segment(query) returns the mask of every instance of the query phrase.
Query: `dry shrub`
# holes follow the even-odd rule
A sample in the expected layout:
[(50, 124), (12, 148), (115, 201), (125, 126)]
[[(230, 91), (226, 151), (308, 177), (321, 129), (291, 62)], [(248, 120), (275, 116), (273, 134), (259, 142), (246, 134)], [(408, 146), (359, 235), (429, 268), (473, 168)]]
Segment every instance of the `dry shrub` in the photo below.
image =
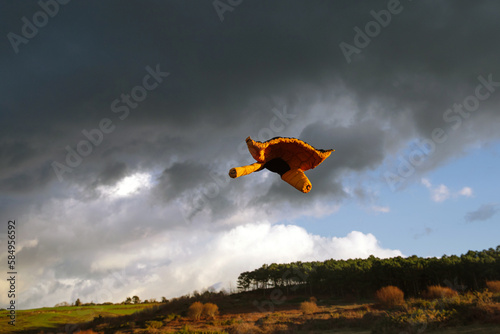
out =
[(319, 309), (315, 302), (309, 301), (305, 301), (300, 304), (300, 309), (303, 313), (304, 314), (312, 314), (319, 311)]
[(264, 334), (284, 333), (288, 333), (292, 332), (293, 334), (293, 330), (290, 330), (288, 324), (282, 323), (275, 323), (273, 324), (269, 324), (262, 326), (261, 332)]
[(476, 300), (476, 304), (481, 305), (489, 304), (492, 302), (493, 292), (492, 292), (488, 290), (484, 290), (486, 291), (478, 292), (474, 292), (474, 295)]
[(241, 322), (242, 323), (237, 323), (232, 325), (228, 328), (228, 332), (231, 334), (258, 334), (262, 333), (261, 329), (253, 323)]
[(403, 304), (404, 302), (404, 294), (402, 290), (395, 286), (387, 286), (380, 289), (376, 292), (376, 298), (383, 306), (387, 307), (391, 307)]
[(147, 328), (150, 329), (158, 329), (162, 327), (163, 327), (163, 322), (154, 320), (150, 320), (145, 322)]
[(423, 295), (425, 299), (432, 299), (449, 298), (457, 296), (458, 294), (456, 291), (448, 287), (444, 287), (437, 285), (433, 285), (435, 286), (428, 286), (426, 290)]
[(203, 305), (203, 315), (208, 316), (206, 317), (214, 318), (218, 313), (218, 306), (215, 304), (211, 303), (207, 303)]
[(82, 330), (75, 333), (77, 334), (99, 334), (91, 329), (87, 329), (89, 330)]
[(200, 319), (201, 316), (204, 308), (202, 303), (200, 302), (195, 302), (189, 307), (188, 312), (188, 317), (194, 320), (196, 320)]
[(487, 280), (486, 285), (488, 289), (488, 290), (494, 293), (500, 293), (500, 281), (488, 281)]

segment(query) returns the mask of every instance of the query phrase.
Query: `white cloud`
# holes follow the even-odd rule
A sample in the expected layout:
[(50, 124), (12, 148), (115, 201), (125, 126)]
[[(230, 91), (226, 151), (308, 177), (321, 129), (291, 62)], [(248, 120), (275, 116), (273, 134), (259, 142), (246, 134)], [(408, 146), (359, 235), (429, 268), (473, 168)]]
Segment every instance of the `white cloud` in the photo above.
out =
[(431, 196), (434, 202), (440, 202), (444, 201), (450, 197), (450, 193), (449, 188), (442, 184), (438, 186), (431, 190), (432, 195)]
[(375, 205), (371, 207), (372, 210), (376, 212), (385, 213), (391, 212), (390, 211), (390, 207), (384, 206), (375, 206)]
[(372, 255), (382, 258), (400, 256), (404, 256), (399, 250), (383, 249), (374, 235), (370, 233), (364, 234), (358, 231), (352, 231), (345, 237), (322, 238), (317, 242), (325, 249), (327, 249), (330, 254), (334, 254), (332, 258), (337, 259), (360, 258), (365, 258)]
[(118, 197), (122, 197), (129, 196), (140, 190), (145, 189), (151, 188), (151, 176), (147, 173), (137, 173), (125, 177), (112, 186), (100, 186), (99, 189), (105, 196), (113, 198)]
[(463, 196), (470, 197), (473, 195), (473, 192), (471, 188), (469, 187), (465, 187), (461, 189), (458, 194)]
[[(268, 222), (257, 222), (234, 227), (228, 230), (216, 231), (185, 226), (180, 229), (167, 231), (130, 243), (125, 247), (107, 250), (104, 256), (96, 256), (88, 251), (94, 259), (90, 265), (89, 275), (86, 279), (79, 275), (64, 277), (55, 274), (56, 268), (45, 268), (35, 283), (22, 291), (21, 303), (25, 308), (48, 306), (64, 301), (72, 302), (78, 298), (84, 301), (102, 302), (106, 301), (119, 302), (135, 294), (144, 299), (165, 297), (170, 298), (215, 285), (234, 289), (238, 275), (242, 272), (255, 269), (266, 263), (284, 263), (296, 261), (322, 261), (328, 259), (366, 258), (372, 254), (379, 257), (402, 256), (401, 251), (383, 248), (374, 235), (353, 231), (343, 237), (324, 237), (308, 233), (304, 228), (294, 225), (272, 224)], [(43, 306), (37, 298), (41, 293), (44, 297)], [(30, 269), (23, 269), (27, 272), (34, 272)]]
[(422, 178), (421, 183), (422, 181), (422, 184), (428, 188), (431, 188), (432, 186), (429, 180), (425, 178)]
[(456, 192), (452, 192), (446, 185), (442, 184), (437, 186), (433, 186), (429, 180), (425, 178), (422, 178), (421, 182), (425, 187), (429, 189), (431, 198), (434, 202), (442, 202), (452, 197), (456, 197), (460, 196), (471, 197), (473, 193), (472, 188), (468, 187), (463, 187), (460, 191)]
[(214, 234), (210, 233), (199, 240), (199, 244), (190, 246), (170, 264), (162, 269), (164, 281), (177, 282), (177, 285), (170, 285), (168, 294), (174, 295), (180, 291), (188, 292), (221, 282), (227, 286), (231, 281), (234, 285), (239, 274), (244, 271), (256, 269), (265, 263), (284, 263), (296, 261), (322, 261), (328, 259), (366, 258), (372, 254), (379, 257), (402, 256), (401, 251), (382, 248), (374, 235), (354, 231), (343, 237), (326, 238), (308, 233), (304, 228), (293, 225), (272, 225), (268, 222), (240, 225), (228, 231)]

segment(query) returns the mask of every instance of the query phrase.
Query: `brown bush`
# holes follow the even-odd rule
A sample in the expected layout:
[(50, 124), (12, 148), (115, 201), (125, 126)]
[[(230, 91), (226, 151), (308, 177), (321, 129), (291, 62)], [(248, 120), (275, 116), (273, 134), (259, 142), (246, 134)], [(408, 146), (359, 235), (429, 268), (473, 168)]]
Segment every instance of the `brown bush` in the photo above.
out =
[(151, 331), (152, 330), (161, 328), (164, 325), (162, 321), (150, 320), (145, 322), (146, 326), (147, 329)]
[(261, 327), (261, 333), (265, 334), (278, 333), (294, 333), (294, 331), (290, 329), (289, 325), (285, 323), (275, 323), (271, 324), (267, 324)]
[(309, 301), (305, 301), (300, 304), (300, 309), (303, 313), (304, 314), (311, 314), (319, 311), (319, 309), (315, 302)]
[(234, 324), (228, 328), (227, 329), (230, 334), (258, 334), (262, 333), (261, 329), (253, 323), (241, 322), (242, 323), (238, 323)]
[(487, 280), (486, 285), (488, 289), (488, 290), (494, 293), (499, 293), (500, 291), (500, 281), (488, 281)]
[(99, 334), (91, 329), (87, 329), (89, 330), (81, 330), (75, 333), (78, 334)]
[(403, 304), (404, 302), (404, 293), (398, 287), (394, 286), (387, 286), (380, 289), (376, 292), (376, 298), (383, 306), (387, 307), (391, 307)]
[(424, 298), (429, 299), (433, 299), (448, 298), (453, 297), (458, 295), (458, 293), (454, 290), (448, 287), (444, 287), (437, 285), (433, 285), (435, 286), (429, 286), (423, 294)]
[(489, 304), (492, 302), (493, 292), (492, 292), (488, 290), (484, 290), (486, 291), (479, 292), (475, 292), (474, 294), (476, 299), (476, 303), (479, 305)]
[(194, 320), (199, 320), (203, 312), (203, 304), (200, 302), (195, 302), (189, 307), (188, 312), (188, 317)]
[(218, 306), (215, 304), (211, 303), (207, 303), (203, 305), (203, 312), (202, 310), (203, 315), (208, 316), (206, 317), (214, 318), (218, 313)]

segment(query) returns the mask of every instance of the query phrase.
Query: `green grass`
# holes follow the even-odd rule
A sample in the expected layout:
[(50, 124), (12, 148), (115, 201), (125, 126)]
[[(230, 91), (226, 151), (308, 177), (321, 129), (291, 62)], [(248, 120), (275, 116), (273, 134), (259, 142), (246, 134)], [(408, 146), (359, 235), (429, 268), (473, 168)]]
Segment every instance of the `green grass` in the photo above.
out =
[(103, 317), (128, 315), (141, 310), (153, 306), (150, 304), (139, 304), (137, 305), (104, 305), (73, 307), (72, 306), (66, 307), (42, 308), (29, 310), (20, 310), (16, 311), (16, 326), (9, 325), (8, 311), (4, 310), (0, 311), (0, 333), (14, 333), (26, 330), (43, 328), (47, 330), (54, 330), (62, 325), (86, 322), (92, 320), (100, 315)]

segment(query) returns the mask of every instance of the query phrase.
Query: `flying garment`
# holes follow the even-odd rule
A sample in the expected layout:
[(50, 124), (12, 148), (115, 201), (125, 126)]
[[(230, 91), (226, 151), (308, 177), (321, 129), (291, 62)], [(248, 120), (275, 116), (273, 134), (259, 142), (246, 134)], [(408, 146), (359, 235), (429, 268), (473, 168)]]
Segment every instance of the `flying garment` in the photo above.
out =
[(249, 152), (257, 162), (246, 166), (231, 168), (228, 175), (232, 178), (235, 178), (261, 170), (265, 168), (280, 175), (282, 179), (303, 193), (307, 193), (312, 189), (312, 184), (304, 173), (304, 171), (315, 168), (325, 160), (335, 150), (331, 149), (327, 150), (317, 149), (303, 141), (295, 138), (277, 137), (271, 139), (264, 142), (254, 141), (249, 136), (246, 140)]

